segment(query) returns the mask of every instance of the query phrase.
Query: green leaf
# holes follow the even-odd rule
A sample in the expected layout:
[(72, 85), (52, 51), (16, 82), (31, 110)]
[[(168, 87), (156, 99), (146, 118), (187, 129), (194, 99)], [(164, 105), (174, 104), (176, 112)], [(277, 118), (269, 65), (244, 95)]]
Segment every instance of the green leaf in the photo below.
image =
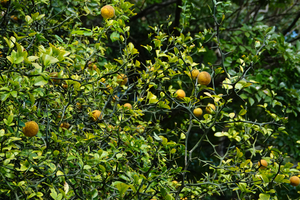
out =
[(242, 116), (246, 114), (247, 112), (247, 110), (246, 109), (242, 109), (241, 111), (240, 109), (239, 115)]
[(55, 200), (57, 200), (58, 196), (56, 190), (53, 188), (49, 190), (51, 190), (50, 196)]
[(249, 97), (248, 99), (249, 101), (251, 107), (255, 102), (255, 100), (253, 98)]
[(9, 91), (8, 93), (1, 93), (0, 95), (0, 99), (1, 101), (5, 101), (10, 95)]
[(127, 191), (129, 187), (130, 186), (125, 183), (119, 182), (116, 184), (116, 187), (119, 191), (121, 197), (123, 197), (126, 191)]
[(16, 98), (18, 93), (16, 92), (18, 91), (13, 91), (9, 93), (14, 97), (15, 98)]
[(34, 78), (34, 85), (37, 86), (42, 86), (48, 83), (49, 82), (42, 77), (44, 76), (38, 76)]
[(278, 183), (279, 183), (283, 182), (281, 181), (284, 180), (285, 176), (281, 174), (278, 174), (275, 179), (274, 181)]
[(43, 62), (46, 67), (52, 64), (59, 62), (60, 61), (56, 58), (49, 55), (45, 55), (43, 59), (44, 62)]
[(120, 36), (118, 32), (113, 32), (110, 36), (110, 38), (112, 42), (117, 41), (119, 40)]
[(260, 195), (259, 193), (259, 200), (269, 200), (270, 198), (270, 194), (265, 194), (261, 193)]
[(11, 124), (13, 120), (13, 114), (11, 113), (8, 117), (8, 122), (7, 120), (8, 124)]
[(35, 97), (29, 92), (27, 93), (30, 99), (31, 103), (31, 105), (34, 105), (35, 101)]

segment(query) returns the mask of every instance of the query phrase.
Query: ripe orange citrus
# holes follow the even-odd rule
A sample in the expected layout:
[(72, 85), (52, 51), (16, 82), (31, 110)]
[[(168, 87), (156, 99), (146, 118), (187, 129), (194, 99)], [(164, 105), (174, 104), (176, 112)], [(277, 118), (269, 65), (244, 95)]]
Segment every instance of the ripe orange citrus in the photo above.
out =
[(101, 113), (102, 112), (98, 110), (94, 110), (93, 112), (92, 110), (92, 116), (94, 121), (97, 121), (98, 119), (102, 119), (102, 115), (100, 118)]
[(196, 117), (200, 117), (203, 113), (202, 109), (200, 108), (195, 108), (193, 112)]
[(114, 17), (115, 13), (115, 11), (113, 7), (109, 5), (107, 5), (101, 8), (101, 14), (103, 18), (108, 19)]
[(266, 160), (260, 159), (262, 160), (258, 161), (258, 165), (260, 169), (265, 169), (266, 168), (268, 164)]
[(117, 80), (118, 78), (117, 83), (121, 85), (125, 85), (128, 81), (128, 79), (126, 75), (125, 74), (121, 74), (117, 76)]
[(36, 135), (38, 133), (39, 129), (39, 128), (38, 124), (34, 121), (30, 121), (25, 123), (25, 127), (23, 127), (23, 131), (24, 135), (28, 137), (32, 137)]
[(186, 95), (184, 91), (185, 90), (180, 89), (176, 91), (176, 96), (177, 94), (176, 98), (179, 99), (183, 99)]
[(132, 105), (129, 103), (125, 103), (124, 106), (125, 108), (132, 109)]
[(293, 186), (298, 186), (300, 182), (300, 180), (298, 176), (292, 176), (290, 179), (290, 184)]
[(202, 85), (206, 85), (207, 86), (211, 81), (211, 76), (208, 72), (204, 71), (203, 71), (199, 73), (198, 76), (198, 83)]
[(194, 81), (197, 77), (199, 73), (199, 70), (197, 69), (193, 69), (191, 72), (191, 76)]
[(206, 107), (206, 112), (210, 114), (214, 114), (216, 110), (216, 108), (214, 104), (209, 103)]

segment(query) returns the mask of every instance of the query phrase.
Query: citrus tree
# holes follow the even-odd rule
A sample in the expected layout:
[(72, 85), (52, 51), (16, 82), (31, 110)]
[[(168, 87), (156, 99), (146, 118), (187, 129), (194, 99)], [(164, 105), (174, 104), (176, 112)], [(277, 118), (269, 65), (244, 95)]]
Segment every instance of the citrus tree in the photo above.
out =
[[(277, 92), (262, 77), (263, 71), (260, 67), (268, 56), (263, 52), (287, 53), (282, 49), (294, 47), (282, 40), (282, 36), (272, 27), (262, 24), (252, 27), (243, 25), (231, 37), (224, 31), (232, 13), (233, 4), (229, 1), (206, 1), (205, 10), (212, 26), (196, 32), (192, 31), (193, 11), (197, 6), (188, 1), (181, 1), (181, 18), (173, 23), (174, 16), (170, 16), (163, 21), (147, 28), (147, 38), (139, 44), (132, 35), (130, 22), (136, 16), (134, 4), (121, 0), (103, 2), (99, 0), (83, 0), (62, 1), (34, 0), (30, 1), (14, 0), (2, 1), (0, 25), (2, 36), (0, 42), (1, 53), (0, 100), (1, 113), (0, 130), (0, 196), (4, 199), (134, 199), (211, 199), (224, 198), (251, 199), (278, 199), (281, 191), (291, 190), (299, 184), (297, 161), (276, 144), (277, 138), (289, 134), (286, 130), (287, 114), (298, 111), (285, 104), (286, 97), (277, 98)], [(291, 68), (300, 59), (298, 55), (285, 55)], [(297, 193), (290, 193), (295, 198)]]

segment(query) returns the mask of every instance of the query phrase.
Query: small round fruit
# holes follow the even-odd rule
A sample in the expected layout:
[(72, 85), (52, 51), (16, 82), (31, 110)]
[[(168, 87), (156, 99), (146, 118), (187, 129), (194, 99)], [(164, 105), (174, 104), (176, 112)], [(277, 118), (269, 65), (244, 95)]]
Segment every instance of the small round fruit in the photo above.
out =
[(101, 14), (103, 18), (108, 19), (114, 17), (115, 13), (115, 11), (113, 7), (109, 5), (107, 5), (101, 8)]
[(37, 123), (33, 121), (30, 121), (25, 123), (25, 127), (23, 127), (23, 131), (24, 135), (28, 137), (32, 137), (36, 135), (38, 133), (39, 129), (39, 127)]
[(129, 103), (125, 103), (124, 106), (125, 108), (132, 109), (132, 105)]
[(176, 91), (176, 96), (177, 94), (176, 98), (179, 99), (183, 99), (186, 95), (184, 91), (185, 90), (180, 89)]
[(210, 114), (214, 114), (216, 110), (216, 108), (214, 104), (209, 103), (206, 107), (206, 112)]
[(128, 79), (126, 75), (125, 74), (121, 74), (117, 76), (117, 80), (118, 78), (117, 83), (121, 85), (125, 85), (128, 81)]
[(102, 115), (100, 118), (101, 113), (102, 112), (98, 110), (94, 110), (93, 112), (92, 110), (92, 116), (94, 121), (97, 121), (98, 119), (102, 119)]
[(298, 186), (300, 182), (300, 180), (298, 176), (293, 176), (288, 180), (290, 180), (290, 184), (293, 186)]
[(262, 160), (258, 161), (258, 165), (260, 169), (265, 169), (266, 168), (268, 164), (266, 160), (260, 159)]
[(199, 73), (198, 76), (198, 83), (202, 85), (206, 85), (207, 86), (211, 81), (211, 76), (208, 72), (204, 71), (203, 71)]
[(195, 108), (193, 112), (193, 113), (196, 117), (200, 117), (203, 113), (202, 109), (200, 108)]
[(199, 71), (198, 69), (193, 69), (191, 72), (191, 76), (193, 80), (195, 80), (200, 72)]

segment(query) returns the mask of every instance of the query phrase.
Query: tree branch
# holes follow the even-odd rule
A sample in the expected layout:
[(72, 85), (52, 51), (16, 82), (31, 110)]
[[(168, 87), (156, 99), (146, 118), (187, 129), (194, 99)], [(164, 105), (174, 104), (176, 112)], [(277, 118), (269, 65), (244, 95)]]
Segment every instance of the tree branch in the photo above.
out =
[(282, 34), (285, 35), (291, 30), (296, 23), (300, 17), (300, 12), (299, 12), (295, 19), (293, 21), (288, 28), (283, 31)]

